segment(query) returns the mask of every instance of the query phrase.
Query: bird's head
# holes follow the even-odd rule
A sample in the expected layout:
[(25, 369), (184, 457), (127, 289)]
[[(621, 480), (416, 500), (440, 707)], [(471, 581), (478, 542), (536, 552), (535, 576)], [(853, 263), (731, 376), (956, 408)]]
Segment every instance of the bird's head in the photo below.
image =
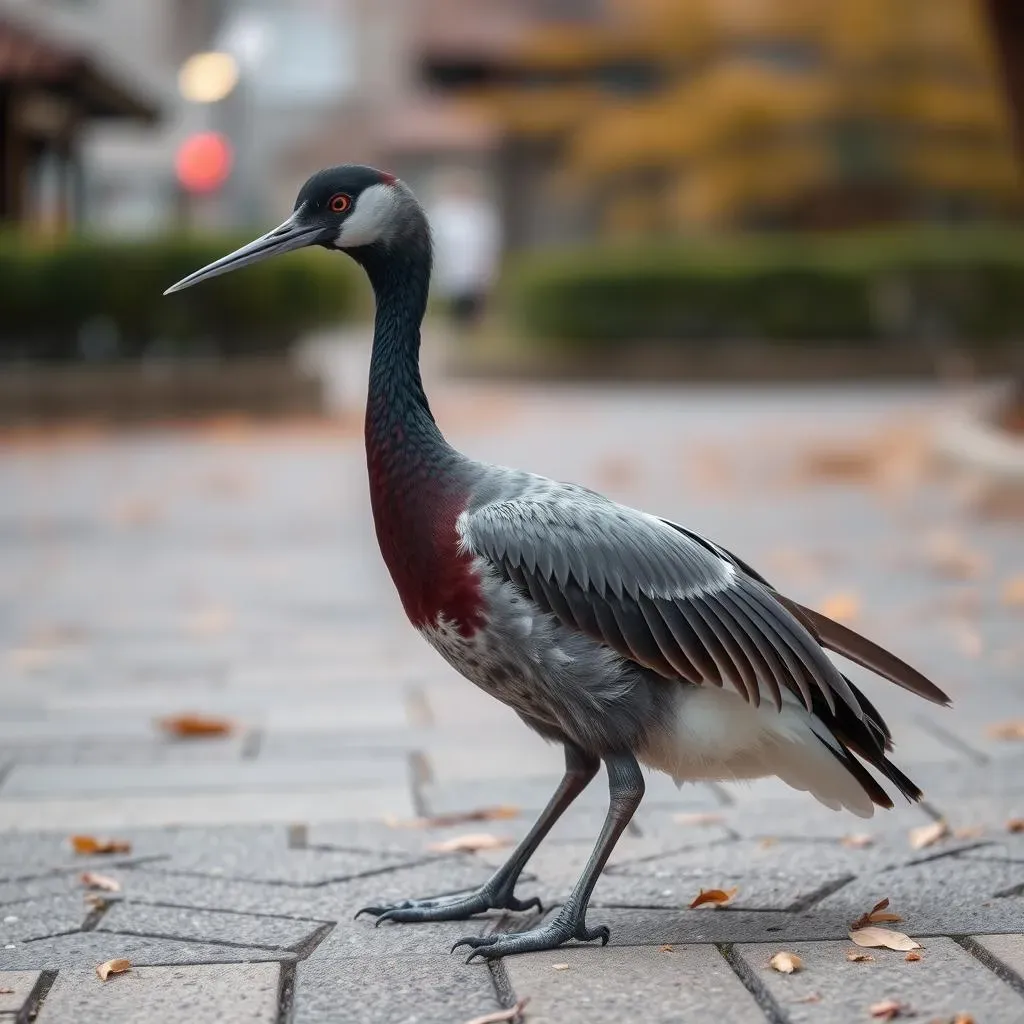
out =
[(292, 214), (279, 226), (237, 250), (189, 275), (169, 288), (164, 294), (179, 291), (205, 280), (251, 264), (271, 256), (312, 245), (358, 254), (362, 250), (378, 246), (387, 246), (412, 230), (425, 226), (419, 206), (406, 186), (392, 175), (367, 166), (344, 165), (320, 171), (310, 177), (299, 191)]

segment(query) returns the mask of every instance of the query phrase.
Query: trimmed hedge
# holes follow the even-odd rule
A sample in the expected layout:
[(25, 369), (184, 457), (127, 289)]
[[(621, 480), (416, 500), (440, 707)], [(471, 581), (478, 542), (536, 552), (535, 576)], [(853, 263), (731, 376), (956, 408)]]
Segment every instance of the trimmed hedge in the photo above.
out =
[(290, 254), (225, 275), (178, 294), (163, 298), (162, 292), (174, 282), (243, 244), (248, 239), (236, 237), (172, 237), (141, 241), (71, 239), (54, 244), (33, 244), (14, 235), (0, 237), (0, 360), (126, 360), (145, 356), (164, 357), (279, 353), (306, 331), (351, 317), (360, 301), (356, 275), (338, 258), (331, 260), (319, 251)]
[(697, 241), (644, 247), (600, 246), (532, 255), (512, 267), (502, 290), (503, 307), (527, 338), (570, 343), (615, 345), (632, 341), (698, 342), (719, 339), (883, 345), (911, 339), (999, 344), (1024, 336), (1024, 232), (1007, 230), (957, 230), (905, 229), (840, 235), (739, 237), (715, 242)]

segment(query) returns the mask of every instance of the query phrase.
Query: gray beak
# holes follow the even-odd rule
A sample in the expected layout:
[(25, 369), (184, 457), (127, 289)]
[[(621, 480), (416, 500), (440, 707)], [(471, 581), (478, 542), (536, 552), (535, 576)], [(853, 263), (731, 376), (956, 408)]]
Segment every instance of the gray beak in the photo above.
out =
[(294, 214), (278, 227), (226, 256), (189, 275), (167, 289), (164, 296), (182, 290), (203, 281), (254, 263), (269, 257), (313, 244), (323, 234), (324, 226), (298, 223)]

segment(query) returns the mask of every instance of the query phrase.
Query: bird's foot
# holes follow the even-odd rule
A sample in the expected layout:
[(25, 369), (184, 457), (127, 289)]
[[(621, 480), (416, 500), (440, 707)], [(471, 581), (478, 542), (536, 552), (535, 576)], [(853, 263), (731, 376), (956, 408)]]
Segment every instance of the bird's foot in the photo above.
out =
[(494, 934), (480, 937), (471, 936), (461, 939), (452, 947), (452, 951), (462, 946), (471, 946), (473, 950), (467, 959), (467, 964), (476, 957), (489, 960), (509, 955), (555, 949), (573, 938), (584, 943), (599, 939), (602, 945), (606, 945), (611, 934), (607, 926), (601, 925), (591, 929), (586, 926), (585, 911), (578, 911), (565, 905), (555, 918), (537, 927), (522, 932)]
[(488, 883), (471, 892), (423, 899), (406, 900), (392, 905), (364, 907), (354, 916), (358, 917), (365, 913), (376, 917), (376, 926), (385, 921), (404, 922), (420, 922), (464, 920), (492, 909), (519, 912), (535, 909), (543, 913), (541, 901), (535, 897), (522, 902), (513, 895), (512, 886)]

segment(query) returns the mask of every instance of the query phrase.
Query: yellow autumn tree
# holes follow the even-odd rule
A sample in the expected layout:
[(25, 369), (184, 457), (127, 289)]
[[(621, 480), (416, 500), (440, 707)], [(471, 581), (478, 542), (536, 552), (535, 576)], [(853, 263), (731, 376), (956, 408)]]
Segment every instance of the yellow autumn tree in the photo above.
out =
[(922, 216), (976, 216), (1015, 208), (1020, 184), (1009, 124), (979, 0), (610, 0), (607, 17), (583, 27), (542, 27), (529, 34), (513, 55), (514, 80), (479, 96), (512, 138), (546, 142), (553, 188), (565, 183), (594, 196), (609, 231), (650, 231), (765, 223), (828, 225)]

